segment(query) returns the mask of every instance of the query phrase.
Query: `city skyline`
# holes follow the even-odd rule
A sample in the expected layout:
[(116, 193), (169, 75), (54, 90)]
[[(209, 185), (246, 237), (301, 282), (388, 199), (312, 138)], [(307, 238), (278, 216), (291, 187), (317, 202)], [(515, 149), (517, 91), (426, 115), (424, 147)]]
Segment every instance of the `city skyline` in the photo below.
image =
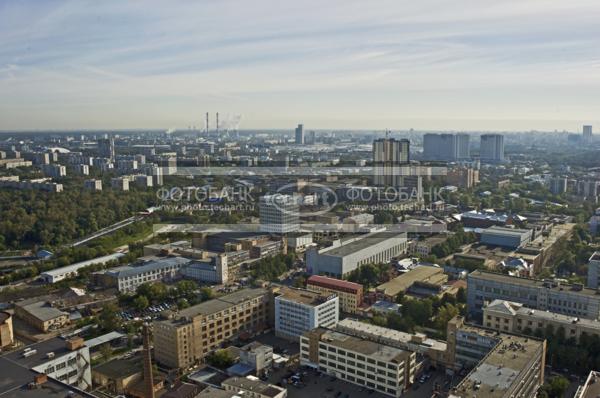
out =
[(593, 39), (599, 34), (600, 6), (591, 0), (557, 4), (541, 1), (488, 4), (467, 2), (345, 2), (286, 4), (262, 1), (250, 10), (239, 2), (180, 3), (176, 8), (156, 2), (140, 3), (48, 1), (0, 4), (0, 21), (6, 32), (0, 40), (0, 130), (172, 128), (204, 127), (204, 112), (242, 115), (241, 129), (293, 128), (299, 121), (312, 128), (515, 131), (539, 130), (580, 132), (582, 124), (600, 125), (600, 105), (595, 94), (600, 87), (600, 55)]

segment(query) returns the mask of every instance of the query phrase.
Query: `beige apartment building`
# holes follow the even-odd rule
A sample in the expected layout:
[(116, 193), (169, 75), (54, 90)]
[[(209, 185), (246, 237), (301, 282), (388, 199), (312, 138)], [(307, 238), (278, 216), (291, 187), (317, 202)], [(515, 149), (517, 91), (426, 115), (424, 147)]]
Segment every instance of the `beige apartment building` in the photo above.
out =
[(532, 309), (524, 306), (523, 304), (504, 300), (495, 300), (483, 308), (483, 325), (488, 328), (503, 332), (532, 335), (538, 329), (544, 330), (550, 326), (555, 331), (561, 327), (564, 329), (566, 339), (574, 338), (578, 341), (583, 333), (589, 336), (595, 335), (600, 336), (600, 322), (583, 318), (576, 317), (545, 311)]
[(306, 286), (307, 290), (319, 293), (325, 295), (330, 295), (334, 294), (338, 296), (339, 300), (340, 311), (350, 314), (356, 314), (363, 301), (363, 286), (359, 284), (343, 280), (316, 275), (313, 275), (308, 278)]
[(240, 290), (231, 294), (190, 307), (172, 315), (169, 319), (154, 322), (154, 348), (156, 361), (171, 368), (186, 368), (203, 362), (206, 355), (221, 347), (223, 342), (233, 340), (239, 337), (249, 337), (262, 331), (272, 324), (272, 293), (267, 289), (258, 288)]

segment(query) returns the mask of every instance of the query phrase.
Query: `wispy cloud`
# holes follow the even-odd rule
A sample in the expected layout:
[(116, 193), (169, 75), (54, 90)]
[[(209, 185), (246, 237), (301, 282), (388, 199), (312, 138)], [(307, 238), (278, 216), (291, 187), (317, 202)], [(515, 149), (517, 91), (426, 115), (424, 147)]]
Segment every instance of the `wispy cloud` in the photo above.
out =
[(573, 121), (589, 122), (599, 118), (600, 62), (600, 4), (591, 0), (552, 1), (546, 0), (510, 0), (498, 2), (484, 0), (362, 1), (347, 0), (288, 2), (269, 0), (251, 2), (237, 0), (189, 2), (138, 1), (26, 1), (0, 3), (0, 128), (150, 127), (200, 125), (204, 110), (245, 114), (244, 127), (282, 127), (299, 119), (319, 127), (420, 127), (445, 126), (436, 120), (454, 120), (449, 129), (461, 129), (461, 120), (503, 120), (514, 128), (575, 128)]

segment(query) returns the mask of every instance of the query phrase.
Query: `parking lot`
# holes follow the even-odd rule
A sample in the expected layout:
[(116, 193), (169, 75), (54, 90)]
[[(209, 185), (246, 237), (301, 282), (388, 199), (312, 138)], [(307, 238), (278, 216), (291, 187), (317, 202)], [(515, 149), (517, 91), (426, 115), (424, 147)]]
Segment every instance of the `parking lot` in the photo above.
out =
[[(274, 384), (279, 384), (288, 389), (288, 396), (291, 398), (302, 398), (306, 397), (319, 398), (382, 398), (387, 396), (376, 391), (363, 387), (319, 373), (313, 369), (302, 370), (302, 382), (297, 386), (289, 384), (284, 384), (283, 379), (292, 372), (288, 369), (282, 369), (271, 374), (268, 381)], [(450, 381), (442, 371), (437, 372), (431, 372), (428, 380), (423, 383), (416, 380), (414, 385), (407, 391), (403, 395), (403, 397), (414, 398), (432, 398), (436, 382), (439, 386), (450, 385)]]

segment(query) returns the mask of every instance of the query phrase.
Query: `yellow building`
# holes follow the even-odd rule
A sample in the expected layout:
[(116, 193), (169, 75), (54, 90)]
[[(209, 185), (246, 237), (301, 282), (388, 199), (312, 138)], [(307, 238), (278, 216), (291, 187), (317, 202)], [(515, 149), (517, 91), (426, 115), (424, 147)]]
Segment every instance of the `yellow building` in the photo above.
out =
[(310, 291), (317, 292), (323, 295), (329, 295), (334, 294), (338, 296), (339, 300), (340, 310), (345, 313), (356, 314), (363, 301), (363, 288), (360, 284), (323, 276), (314, 275), (308, 278), (306, 288)]

